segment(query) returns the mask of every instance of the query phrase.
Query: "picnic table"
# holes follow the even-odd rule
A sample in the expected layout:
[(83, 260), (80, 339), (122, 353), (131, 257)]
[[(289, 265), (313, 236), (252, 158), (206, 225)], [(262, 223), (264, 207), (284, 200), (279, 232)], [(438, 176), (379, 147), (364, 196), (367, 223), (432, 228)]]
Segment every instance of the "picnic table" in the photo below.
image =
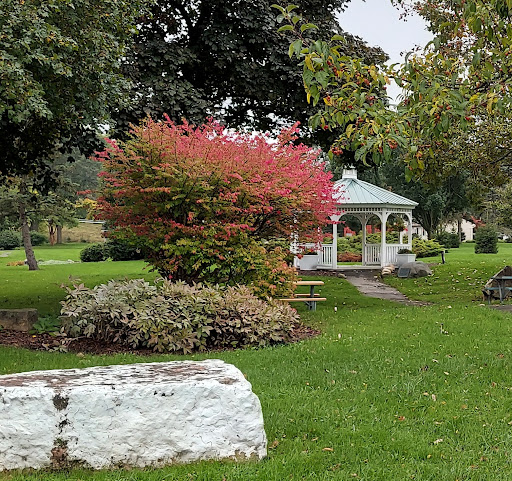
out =
[[(493, 287), (486, 286), (485, 289), (488, 291), (498, 290), (499, 294), (500, 303), (503, 303), (503, 301), (507, 295), (507, 291), (512, 293), (512, 286), (509, 285), (512, 283), (512, 276), (504, 275), (495, 275), (490, 278), (495, 281), (497, 285)], [(490, 305), (492, 298), (492, 294), (490, 291), (488, 299)]]
[(315, 287), (324, 285), (324, 281), (297, 281), (295, 284), (296, 287), (301, 286), (309, 286), (309, 293), (295, 293), (294, 297), (286, 299), (280, 299), (281, 301), (292, 302), (304, 302), (309, 310), (316, 311), (316, 303), (322, 301), (326, 301), (326, 298), (322, 297), (317, 293), (315, 293)]

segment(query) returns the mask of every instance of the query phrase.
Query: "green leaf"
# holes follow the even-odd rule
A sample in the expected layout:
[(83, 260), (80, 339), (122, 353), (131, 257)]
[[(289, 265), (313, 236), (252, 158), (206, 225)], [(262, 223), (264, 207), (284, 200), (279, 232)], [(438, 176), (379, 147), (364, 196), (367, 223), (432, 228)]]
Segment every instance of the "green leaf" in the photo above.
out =
[(300, 28), (301, 33), (309, 29), (317, 29), (319, 28), (315, 25), (310, 23), (305, 23), (307, 24), (303, 24)]
[(278, 10), (282, 13), (284, 14), (285, 13), (285, 9), (281, 6), (277, 4), (273, 4), (272, 3), (271, 8), (274, 8)]
[(346, 38), (344, 36), (337, 34), (331, 38), (331, 40), (332, 42), (339, 41), (346, 43)]
[(291, 44), (289, 48), (289, 54), (290, 58), (292, 57), (294, 53), (298, 53), (296, 54), (298, 55), (301, 49), (302, 45), (302, 41), (299, 39), (298, 39), (291, 43)]
[(293, 31), (293, 26), (291, 25), (284, 25), (277, 30), (278, 32)]

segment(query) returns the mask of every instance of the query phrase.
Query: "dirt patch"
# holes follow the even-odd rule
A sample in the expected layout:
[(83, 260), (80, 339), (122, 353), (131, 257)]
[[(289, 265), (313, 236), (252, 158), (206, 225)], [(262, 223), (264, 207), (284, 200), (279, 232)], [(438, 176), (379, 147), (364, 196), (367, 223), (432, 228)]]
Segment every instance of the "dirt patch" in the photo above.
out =
[[(116, 344), (112, 344), (102, 341), (89, 338), (80, 338), (74, 339), (59, 337), (55, 337), (48, 334), (34, 334), (6, 329), (0, 329), (0, 345), (43, 351), (57, 351), (101, 355), (123, 354), (124, 353), (141, 355), (145, 356), (159, 354), (150, 349), (135, 349), (125, 346)], [(296, 342), (315, 337), (320, 334), (320, 331), (301, 324), (296, 324), (292, 332), (292, 342)]]

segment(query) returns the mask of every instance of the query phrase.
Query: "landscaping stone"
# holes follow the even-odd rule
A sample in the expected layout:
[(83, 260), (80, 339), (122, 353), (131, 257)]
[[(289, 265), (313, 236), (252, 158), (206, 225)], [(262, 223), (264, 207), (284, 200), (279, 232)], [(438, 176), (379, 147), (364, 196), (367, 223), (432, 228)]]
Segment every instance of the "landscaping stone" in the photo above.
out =
[(69, 467), (80, 465), (97, 469), (124, 466), (157, 466), (211, 459), (230, 459), (237, 460), (260, 459), (266, 455), (266, 440), (260, 403), (248, 382), (237, 368), (217, 359), (199, 362), (190, 361), (98, 367), (83, 369), (40, 371), (0, 376), (0, 470), (26, 468)]
[(407, 277), (411, 278), (424, 277), (432, 275), (432, 271), (430, 267), (425, 263), (416, 261), (417, 262), (412, 262), (401, 265), (397, 275), (402, 278), (401, 271), (403, 272), (408, 269)]
[(26, 308), (28, 309), (0, 309), (0, 325), (5, 329), (9, 329), (19, 331), (28, 332), (32, 330), (33, 326), (38, 320), (38, 314), (37, 309)]

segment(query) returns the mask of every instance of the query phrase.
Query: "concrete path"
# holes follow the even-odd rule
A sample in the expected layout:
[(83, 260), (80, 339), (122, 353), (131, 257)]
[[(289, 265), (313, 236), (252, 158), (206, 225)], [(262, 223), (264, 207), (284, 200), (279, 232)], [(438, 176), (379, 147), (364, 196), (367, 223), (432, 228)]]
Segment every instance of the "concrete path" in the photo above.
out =
[(413, 306), (419, 306), (428, 305), (428, 303), (417, 301), (413, 301), (409, 299), (403, 294), (396, 289), (387, 285), (380, 281), (379, 272), (378, 270), (355, 270), (351, 271), (344, 271), (343, 273), (347, 281), (353, 285), (363, 294), (369, 297), (384, 299), (393, 301)]

